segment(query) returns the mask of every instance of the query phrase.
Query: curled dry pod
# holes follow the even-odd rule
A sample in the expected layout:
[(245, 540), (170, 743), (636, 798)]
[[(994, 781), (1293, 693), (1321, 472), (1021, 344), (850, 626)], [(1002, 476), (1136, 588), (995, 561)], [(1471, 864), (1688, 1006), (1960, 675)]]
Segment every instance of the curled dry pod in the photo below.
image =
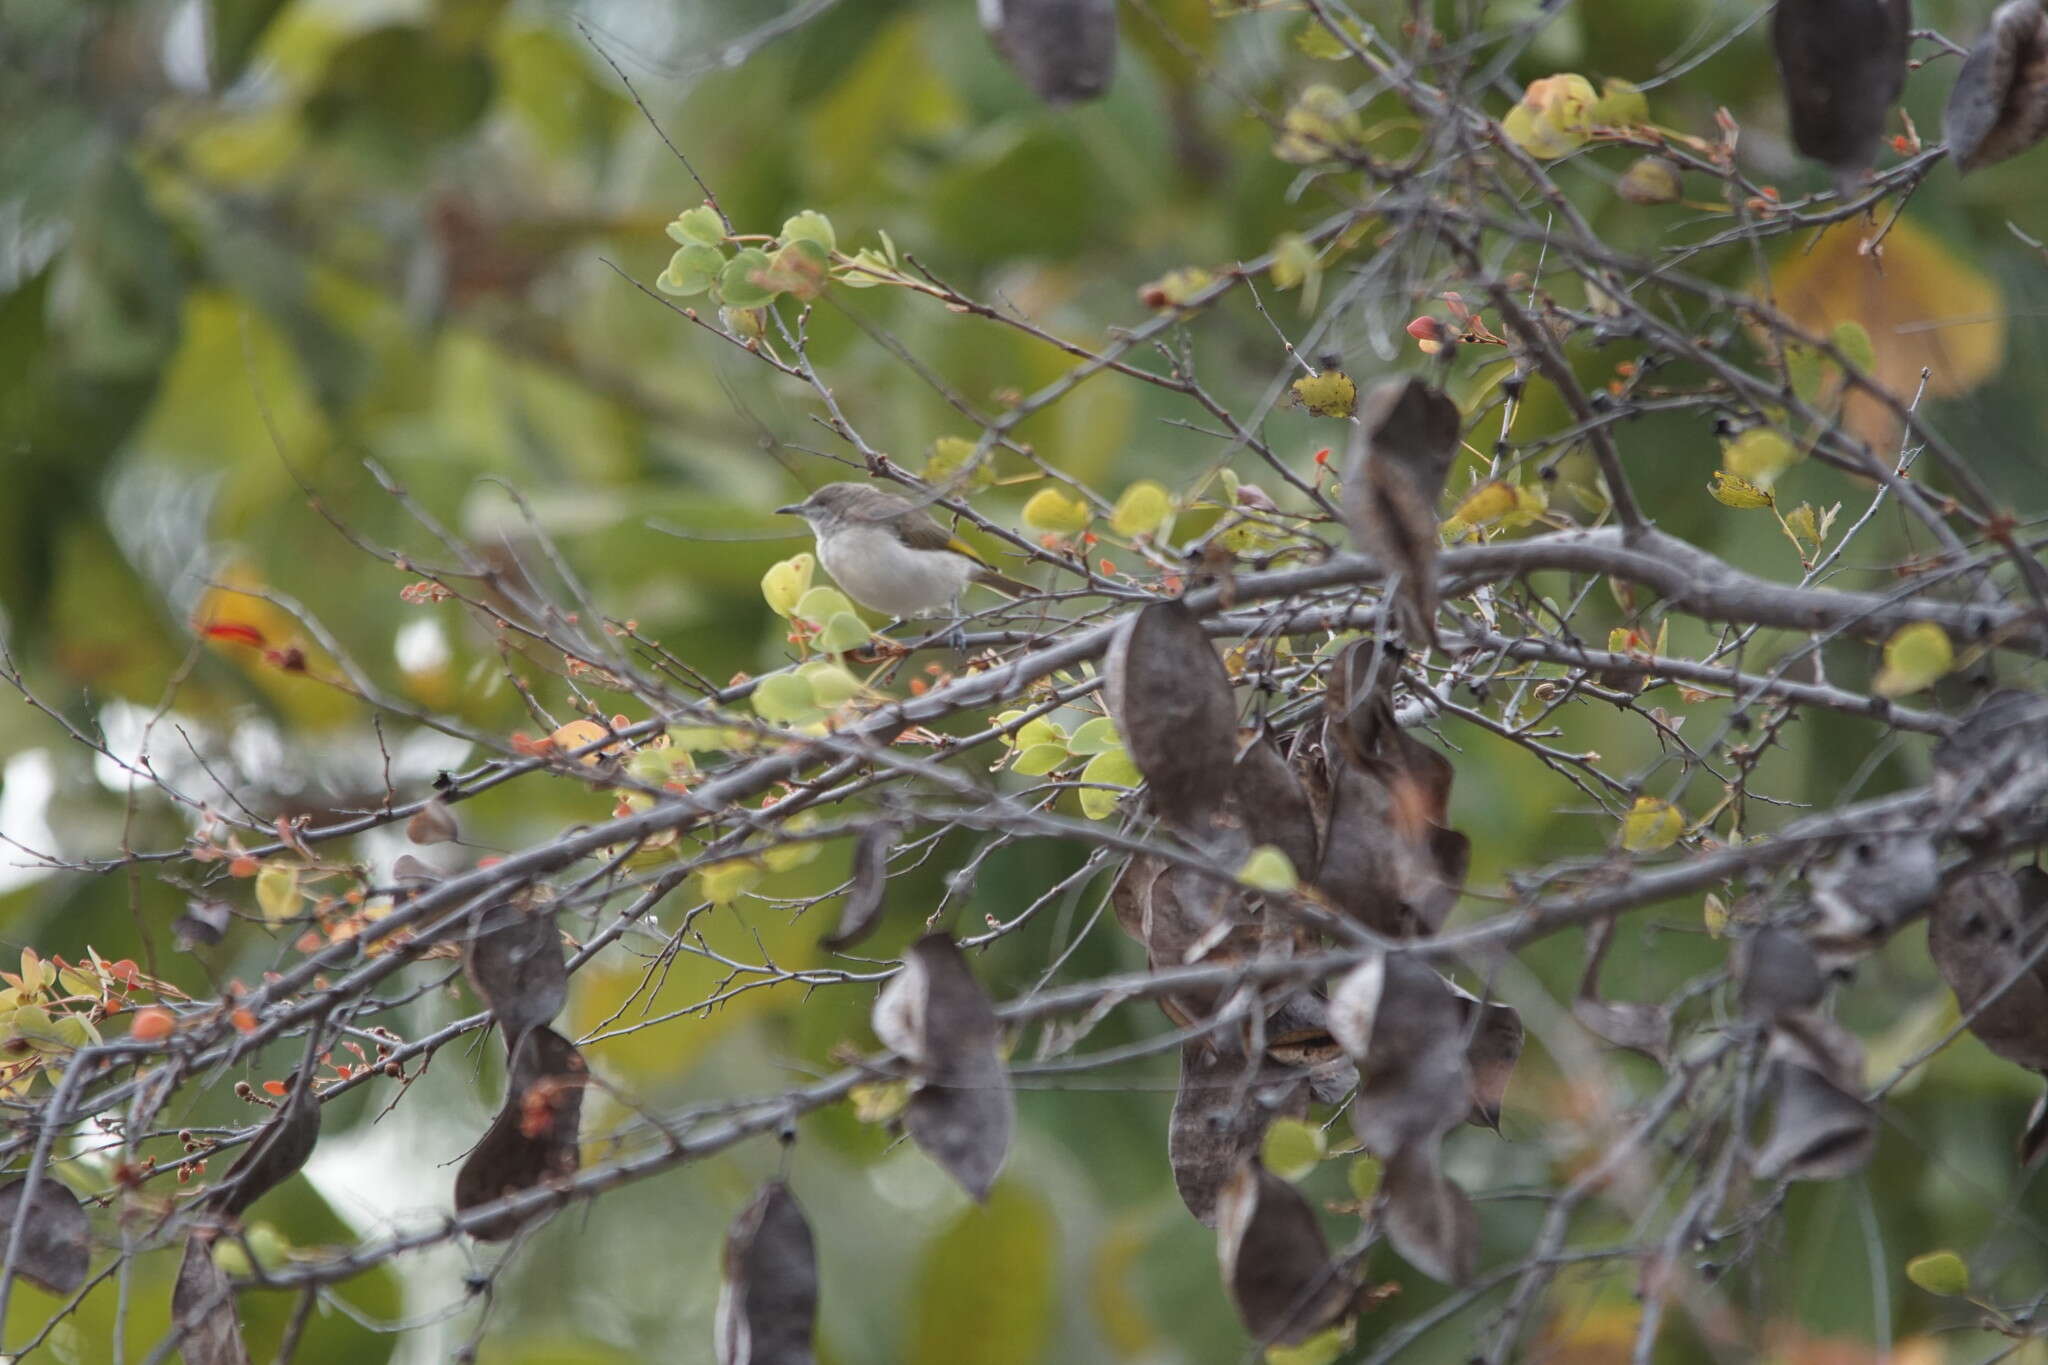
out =
[(877, 997), (872, 1020), (877, 1037), (915, 1067), (917, 1075), (903, 1118), (904, 1128), (915, 1144), (942, 1167), (978, 1202), (985, 1201), (1007, 1157), (1015, 1126), (1015, 1103), (1000, 1049), (1000, 1028), (992, 1007), (955, 943), (943, 933), (920, 938), (904, 956), (905, 967)]
[(1331, 742), (1361, 764), (1381, 755), (1384, 739), (1398, 732), (1392, 694), (1398, 680), (1403, 653), (1390, 639), (1366, 637), (1349, 644), (1330, 662), (1324, 694), (1325, 730)]
[(321, 1127), (321, 1105), (304, 1076), (293, 1081), (290, 1095), (231, 1166), (207, 1198), (208, 1207), (234, 1218), (302, 1168), (314, 1150)]
[(1774, 12), (1772, 34), (1795, 145), (1802, 154), (1846, 176), (1867, 169), (1875, 159), (1889, 112), (1902, 90), (1906, 74), (1911, 24), (1910, 0), (1779, 0)]
[(1471, 1108), (1466, 1121), (1497, 1132), (1505, 1093), (1523, 1047), (1526, 1032), (1515, 1008), (1496, 1001), (1483, 1001), (1451, 983), (1446, 983), (1458, 1001), (1464, 1017), (1461, 1030), (1466, 1042), (1466, 1063), (1470, 1080)]
[(1185, 834), (1198, 839), (1208, 834), (1232, 790), (1236, 752), (1236, 704), (1230, 679), (1196, 616), (1179, 600), (1153, 602), (1135, 613), (1116, 633), (1105, 660), (1109, 697), (1118, 730), (1161, 815)]
[(1388, 937), (1415, 937), (1435, 933), (1461, 894), (1469, 864), (1470, 840), (1440, 823), (1449, 789), (1449, 764), (1441, 755), (1396, 731), (1381, 744), (1381, 756), (1360, 761), (1343, 748), (1332, 748), (1328, 756), (1331, 807), (1315, 884), (1348, 916)]
[(1253, 844), (1277, 846), (1298, 873), (1309, 873), (1318, 861), (1318, 833), (1310, 798), (1295, 771), (1269, 735), (1261, 731), (1237, 753), (1230, 795), (1232, 809)]
[(472, 988), (493, 1013), (510, 1047), (530, 1028), (551, 1022), (566, 1004), (567, 978), (561, 936), (549, 907), (528, 891), (483, 911), (464, 949), (463, 967)]
[(1820, 1002), (1826, 984), (1817, 955), (1801, 935), (1778, 926), (1764, 926), (1738, 944), (1736, 956), (1736, 971), (1743, 1009), (1754, 1018), (1770, 1020), (1784, 1014), (1809, 1009)]
[(996, 49), (1042, 100), (1055, 105), (1096, 98), (1106, 91), (1114, 75), (1117, 45), (1116, 0), (978, 0), (979, 19)]
[[(1242, 887), (1185, 867), (1165, 865), (1149, 883), (1142, 902), (1140, 935), (1152, 967), (1163, 968), (1232, 962), (1258, 954), (1261, 934)], [(1175, 1023), (1185, 1027), (1211, 1014), (1228, 988), (1220, 985), (1158, 997), (1162, 1008)]]
[(2041, 894), (2040, 874), (2030, 869), (2026, 883), (2006, 868), (1993, 867), (1953, 879), (1938, 896), (1930, 916), (1928, 947), (1938, 972), (1954, 992), (1967, 1026), (1991, 1051), (2010, 1062), (2048, 1075), (2048, 960), (2036, 959), (2048, 929), (2048, 897)]
[(728, 1232), (714, 1328), (718, 1365), (812, 1365), (814, 1328), (818, 1293), (818, 1277), (812, 1229), (786, 1183), (771, 1179), (735, 1219)]
[(864, 829), (855, 841), (851, 884), (844, 898), (837, 929), (820, 941), (829, 949), (842, 950), (855, 945), (865, 939), (880, 922), (887, 882), (888, 861), (898, 835), (897, 827), (884, 822)]
[(1932, 792), (1942, 807), (1962, 813), (1959, 832), (1967, 839), (1980, 839), (1986, 832), (1993, 835), (2012, 814), (2041, 801), (2048, 770), (2048, 696), (2003, 688), (1986, 696), (1933, 750)]
[(1375, 954), (1340, 980), (1331, 993), (1328, 1011), (1331, 1032), (1358, 1065), (1361, 1083), (1351, 1109), (1354, 1128), (1368, 1152), (1383, 1159), (1418, 1142), (1432, 1141), (1469, 1116), (1474, 1092), (1468, 1067), (1465, 1007), (1444, 978), (1406, 953)]
[(75, 1293), (84, 1283), (89, 1270), (89, 1223), (83, 1207), (72, 1191), (46, 1171), (37, 1182), (32, 1198), (23, 1203), (29, 1187), (26, 1178), (15, 1180), (0, 1188), (0, 1247), (18, 1223), (23, 1224), (21, 1245), (14, 1270), (51, 1294), (62, 1297)]
[(1225, 1187), (1218, 1205), (1218, 1252), (1224, 1282), (1249, 1334), (1261, 1345), (1297, 1345), (1348, 1314), (1356, 1287), (1330, 1256), (1327, 1242), (1312, 1206), (1291, 1184), (1269, 1172), (1254, 1158), (1241, 1163)]
[(1456, 1286), (1469, 1282), (1476, 1268), (1479, 1236), (1476, 1210), (1460, 1188), (1442, 1173), (1437, 1141), (1415, 1143), (1394, 1154), (1386, 1163), (1383, 1180), (1385, 1230), (1394, 1249), (1417, 1270), (1440, 1282)]
[(1354, 539), (1390, 575), (1399, 575), (1398, 620), (1410, 646), (1436, 647), (1435, 617), (1438, 605), (1436, 562), (1440, 541), (1438, 507), (1459, 443), (1462, 420), (1455, 402), (1417, 377), (1383, 380), (1363, 396), (1343, 484), (1344, 513)]
[(2048, 134), (2048, 11), (2039, 0), (2009, 0), (1994, 11), (1989, 25), (1970, 51), (1951, 90), (1943, 115), (1943, 133), (1951, 155), (1964, 173), (2019, 154)]
[(1206, 1226), (1216, 1227), (1221, 1192), (1246, 1159), (1255, 1155), (1272, 1120), (1279, 1117), (1305, 1118), (1309, 1108), (1309, 1082), (1301, 1072), (1265, 1064), (1255, 1074), (1243, 1051), (1222, 1039), (1195, 1039), (1182, 1044), (1180, 1081), (1169, 1125), (1168, 1152), (1176, 1188), (1189, 1211)]
[[(587, 1081), (587, 1065), (577, 1048), (547, 1026), (534, 1026), (519, 1037), (508, 1068), (508, 1091), (505, 1105), (458, 1172), (453, 1199), (458, 1214), (575, 1173), (579, 1165), (578, 1140), (582, 1094)], [(468, 1227), (471, 1236), (488, 1241), (505, 1240), (545, 1210), (531, 1209), (519, 1213), (502, 1212)]]
[(233, 1291), (226, 1275), (214, 1262), (209, 1243), (196, 1234), (187, 1239), (172, 1297), (172, 1319), (178, 1333), (178, 1346), (186, 1365), (251, 1365), (241, 1331)]
[(1756, 1156), (1755, 1173), (1763, 1179), (1828, 1180), (1854, 1172), (1867, 1161), (1875, 1145), (1876, 1116), (1860, 1095), (1863, 1054), (1861, 1044), (1846, 1030), (1816, 1014), (1786, 1016), (1774, 1030), (1768, 1050), (1775, 1100), (1768, 1133)]

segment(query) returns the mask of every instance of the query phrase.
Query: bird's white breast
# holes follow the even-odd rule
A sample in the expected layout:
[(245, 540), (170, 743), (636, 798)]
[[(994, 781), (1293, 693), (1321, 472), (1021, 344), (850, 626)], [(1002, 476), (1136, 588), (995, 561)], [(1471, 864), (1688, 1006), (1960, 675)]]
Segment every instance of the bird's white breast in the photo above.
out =
[(852, 526), (820, 540), (818, 551), (820, 561), (840, 588), (862, 605), (900, 619), (951, 610), (965, 587), (974, 566), (968, 558), (952, 552), (913, 550), (886, 529)]

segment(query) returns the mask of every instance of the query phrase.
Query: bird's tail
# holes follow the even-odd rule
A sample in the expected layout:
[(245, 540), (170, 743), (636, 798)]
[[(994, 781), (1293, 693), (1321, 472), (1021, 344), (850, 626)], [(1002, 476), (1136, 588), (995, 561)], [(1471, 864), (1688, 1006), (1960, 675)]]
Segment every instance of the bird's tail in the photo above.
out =
[(973, 580), (1013, 599), (1020, 599), (1036, 595), (1038, 590), (1018, 580), (1006, 576), (991, 568), (981, 567), (973, 575)]

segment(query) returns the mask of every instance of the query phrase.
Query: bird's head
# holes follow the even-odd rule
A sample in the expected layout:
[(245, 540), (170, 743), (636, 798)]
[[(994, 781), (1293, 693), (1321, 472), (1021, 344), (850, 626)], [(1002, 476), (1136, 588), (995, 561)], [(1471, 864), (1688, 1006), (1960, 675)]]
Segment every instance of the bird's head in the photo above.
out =
[(887, 513), (890, 495), (857, 483), (835, 482), (819, 487), (801, 502), (777, 508), (778, 513), (802, 516), (817, 530), (827, 530), (853, 520), (879, 520)]

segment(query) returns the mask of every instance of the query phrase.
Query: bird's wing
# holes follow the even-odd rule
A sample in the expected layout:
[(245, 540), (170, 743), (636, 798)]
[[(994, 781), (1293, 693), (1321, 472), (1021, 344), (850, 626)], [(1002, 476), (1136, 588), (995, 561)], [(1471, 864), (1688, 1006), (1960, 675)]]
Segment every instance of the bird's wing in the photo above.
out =
[(986, 562), (978, 552), (961, 539), (955, 536), (924, 512), (913, 508), (902, 514), (894, 522), (903, 541), (913, 549), (929, 551), (951, 551), (978, 563)]

